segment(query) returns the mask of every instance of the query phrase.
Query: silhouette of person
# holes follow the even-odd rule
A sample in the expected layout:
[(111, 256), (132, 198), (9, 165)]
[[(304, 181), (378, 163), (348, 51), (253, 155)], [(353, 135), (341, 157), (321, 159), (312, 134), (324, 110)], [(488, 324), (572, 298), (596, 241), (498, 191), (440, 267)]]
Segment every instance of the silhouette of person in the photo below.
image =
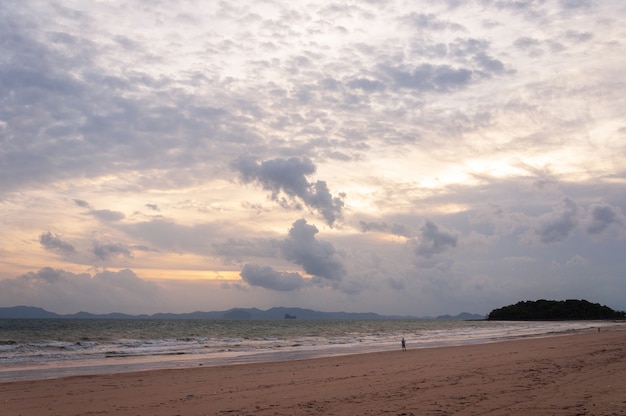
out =
[(401, 340), (402, 351), (406, 351), (406, 342), (403, 336)]

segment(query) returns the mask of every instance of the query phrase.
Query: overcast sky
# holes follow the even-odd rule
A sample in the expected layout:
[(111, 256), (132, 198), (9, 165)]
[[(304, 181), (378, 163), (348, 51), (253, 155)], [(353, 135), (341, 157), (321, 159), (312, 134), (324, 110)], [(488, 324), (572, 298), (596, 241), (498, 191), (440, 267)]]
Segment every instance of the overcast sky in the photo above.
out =
[(326, 311), (372, 312), (421, 316), (466, 312), (481, 313), (522, 300), (577, 298), (626, 311), (626, 27), (626, 2), (619, 0), (327, 1), (51, 1), (7, 0), (0, 7), (0, 306), (33, 305), (59, 313), (85, 311), (138, 313), (207, 311), (243, 307), (295, 306)]

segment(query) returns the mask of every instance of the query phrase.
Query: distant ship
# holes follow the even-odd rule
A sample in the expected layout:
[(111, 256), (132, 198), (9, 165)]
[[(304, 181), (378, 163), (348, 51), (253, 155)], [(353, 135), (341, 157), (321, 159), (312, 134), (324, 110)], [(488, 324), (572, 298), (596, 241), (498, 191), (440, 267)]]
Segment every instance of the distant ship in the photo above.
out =
[(284, 315), (284, 319), (296, 319), (296, 316), (292, 315), (291, 315), (287, 313), (287, 314)]

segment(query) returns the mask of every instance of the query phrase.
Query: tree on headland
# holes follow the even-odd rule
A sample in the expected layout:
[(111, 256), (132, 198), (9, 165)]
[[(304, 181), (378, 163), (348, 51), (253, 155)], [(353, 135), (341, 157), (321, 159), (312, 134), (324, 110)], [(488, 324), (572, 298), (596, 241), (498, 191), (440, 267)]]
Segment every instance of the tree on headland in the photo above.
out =
[(606, 306), (584, 300), (569, 299), (564, 301), (548, 300), (541, 299), (536, 301), (521, 301), (513, 305), (506, 306), (492, 311), (487, 315), (487, 320), (517, 320), (521, 321), (536, 320), (621, 320), (626, 319), (626, 312), (622, 311), (616, 311)]

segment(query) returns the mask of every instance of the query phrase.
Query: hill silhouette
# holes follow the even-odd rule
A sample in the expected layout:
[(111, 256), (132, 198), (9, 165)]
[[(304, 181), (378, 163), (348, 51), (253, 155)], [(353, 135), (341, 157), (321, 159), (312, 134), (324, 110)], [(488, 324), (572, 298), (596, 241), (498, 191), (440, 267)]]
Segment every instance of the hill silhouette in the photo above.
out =
[(264, 311), (257, 308), (234, 308), (222, 311), (198, 311), (187, 313), (162, 313), (133, 315), (121, 313), (95, 314), (83, 311), (71, 314), (57, 314), (38, 307), (26, 306), (16, 306), (14, 307), (0, 307), (0, 319), (194, 319), (261, 320), (296, 319), (304, 320), (327, 319), (346, 319), (350, 320), (361, 319), (373, 320), (378, 319), (433, 319), (456, 320), (469, 320), (484, 319), (482, 315), (464, 312), (454, 316), (448, 315), (441, 315), (434, 318), (418, 318), (413, 316), (395, 315), (381, 315), (370, 312), (361, 313), (341, 312), (325, 312), (295, 307), (275, 307)]
[(374, 313), (324, 312), (294, 307), (278, 307), (262, 310), (255, 308), (235, 308), (224, 311), (215, 311), (205, 312), (199, 311), (187, 313), (158, 313), (150, 315), (134, 315), (119, 313), (95, 314), (84, 311), (72, 314), (57, 314), (37, 307), (25, 306), (17, 306), (13, 307), (0, 307), (0, 319), (130, 319), (214, 319), (243, 320), (247, 319), (258, 320), (268, 320), (285, 319), (286, 315), (299, 319), (385, 319), (414, 319), (409, 316), (381, 315)]
[(616, 311), (606, 306), (584, 300), (569, 299), (564, 301), (548, 300), (541, 299), (536, 301), (521, 301), (513, 305), (506, 306), (492, 311), (487, 315), (487, 320), (516, 320), (520, 321), (539, 320), (621, 320), (626, 319), (626, 313), (622, 311)]

